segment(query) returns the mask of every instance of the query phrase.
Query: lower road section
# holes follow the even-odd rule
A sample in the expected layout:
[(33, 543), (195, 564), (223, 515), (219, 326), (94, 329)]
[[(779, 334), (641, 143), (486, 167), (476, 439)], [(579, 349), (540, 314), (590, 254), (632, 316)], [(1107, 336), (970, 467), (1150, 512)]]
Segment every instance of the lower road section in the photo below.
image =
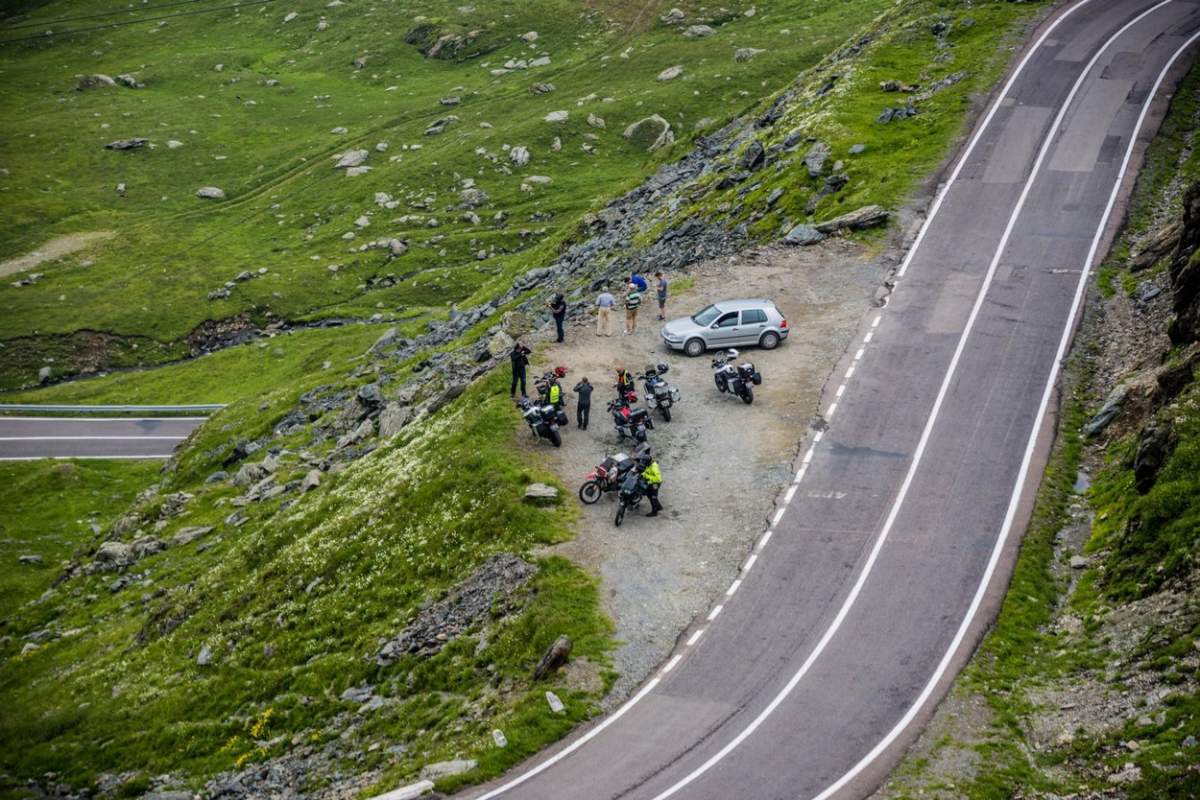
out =
[(0, 416), (0, 460), (31, 460), (43, 458), (169, 458), (177, 446), (199, 425), (205, 421), (205, 417), (92, 418), (22, 417)]

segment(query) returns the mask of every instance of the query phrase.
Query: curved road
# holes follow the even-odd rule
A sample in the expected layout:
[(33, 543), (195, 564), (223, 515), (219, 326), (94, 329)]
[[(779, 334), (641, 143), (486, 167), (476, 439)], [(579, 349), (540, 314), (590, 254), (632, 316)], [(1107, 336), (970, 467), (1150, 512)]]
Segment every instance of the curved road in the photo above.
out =
[(176, 446), (204, 421), (206, 417), (92, 418), (68, 418), (0, 416), (0, 460), (33, 460), (43, 458), (119, 458), (124, 459), (147, 458), (170, 458)]
[(1062, 9), (1042, 28), (971, 138), (900, 271), (898, 285), (887, 308), (865, 320), (861, 341), (847, 356), (825, 400), (826, 430), (814, 434), (774, 518), (720, 603), (681, 637), (676, 652), (627, 704), (488, 786), (467, 792), (472, 798), (623, 798), (627, 800), (862, 797), (874, 789), (910, 743), (991, 620), (1004, 590), (1047, 448), (1058, 369), (1079, 311), (1090, 268), (1105, 247), (1115, 205), (1128, 190), (1134, 162), (1160, 120), (1164, 102), (1200, 33), (1200, 2), (1184, 0), (1082, 0)]

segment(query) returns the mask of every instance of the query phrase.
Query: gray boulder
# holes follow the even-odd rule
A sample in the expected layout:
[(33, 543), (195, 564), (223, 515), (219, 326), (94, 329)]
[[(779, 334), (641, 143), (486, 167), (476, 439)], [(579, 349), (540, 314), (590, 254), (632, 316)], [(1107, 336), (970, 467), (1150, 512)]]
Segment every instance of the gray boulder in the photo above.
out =
[(524, 498), (537, 503), (552, 502), (558, 498), (558, 491), (556, 487), (541, 483), (532, 483), (527, 486), (524, 493)]
[(211, 649), (208, 645), (204, 645), (197, 656), (196, 661), (197, 665), (202, 666), (207, 666), (211, 664), (213, 660), (213, 655)]
[(131, 544), (115, 541), (109, 541), (103, 543), (95, 554), (94, 568), (100, 571), (119, 571), (133, 564), (137, 559)]
[(115, 87), (117, 85), (114, 79), (108, 75), (100, 74), (93, 74), (80, 77), (76, 88), (79, 92), (95, 88)]
[(209, 186), (199, 188), (194, 194), (199, 198), (205, 199), (222, 200), (226, 198), (225, 192), (221, 188)]
[(45, 562), (41, 555), (33, 554), (23, 555), (18, 557), (18, 563), (22, 565), (31, 566), (36, 566), (41, 565)]
[(369, 152), (364, 149), (355, 149), (344, 152), (335, 164), (335, 168), (350, 168), (357, 167), (363, 164), (369, 156)]
[(640, 149), (647, 151), (653, 151), (674, 142), (674, 136), (669, 122), (658, 114), (654, 114), (637, 121), (628, 126), (623, 133), (624, 138)]
[(735, 63), (744, 63), (748, 62), (761, 53), (766, 51), (762, 49), (745, 47), (737, 49), (734, 54)]
[(764, 165), (766, 157), (766, 152), (761, 142), (754, 140), (743, 152), (739, 160), (740, 165), (744, 169), (751, 171), (757, 170)]
[(426, 765), (420, 772), (420, 777), (424, 780), (436, 780), (440, 778), (458, 775), (474, 769), (477, 765), (477, 761), (472, 759), (458, 759)]
[(138, 81), (134, 75), (128, 73), (116, 75), (115, 80), (116, 83), (127, 88), (136, 89), (144, 88), (144, 84)]
[(876, 205), (868, 205), (816, 225), (816, 229), (821, 232), (827, 234), (846, 229), (853, 230), (858, 230), (876, 226), (887, 222), (890, 217), (889, 212)]
[(379, 436), (383, 439), (389, 438), (400, 432), (412, 419), (413, 413), (410, 407), (391, 402), (382, 411), (379, 418)]
[(172, 546), (180, 546), (185, 545), (207, 534), (213, 530), (213, 526), (190, 526), (181, 529), (172, 537), (170, 542)]
[(807, 169), (810, 177), (817, 177), (822, 173), (824, 165), (830, 153), (829, 145), (823, 142), (817, 141), (809, 150), (803, 159), (803, 163)]
[(1105, 429), (1119, 414), (1128, 395), (1128, 388), (1122, 385), (1114, 388), (1107, 397), (1101, 409), (1083, 427), (1084, 435), (1091, 437), (1097, 435)]
[(785, 243), (792, 245), (805, 246), (815, 244), (824, 239), (825, 235), (819, 231), (816, 227), (805, 224), (798, 224), (791, 229), (784, 237)]
[(150, 143), (147, 138), (137, 137), (127, 139), (116, 140), (105, 145), (105, 149), (120, 151), (139, 149)]
[(301, 487), (301, 491), (305, 493), (314, 489), (320, 485), (322, 474), (320, 470), (313, 469), (308, 472), (303, 480)]
[(247, 463), (240, 468), (234, 477), (233, 482), (235, 486), (246, 487), (256, 484), (268, 476), (271, 472), (267, 468), (260, 463)]
[(712, 35), (716, 32), (714, 28), (703, 24), (694, 24), (685, 28), (682, 32), (685, 37), (692, 38), (704, 38)]
[(682, 65), (675, 65), (661, 71), (656, 77), (656, 80), (660, 81), (667, 81), (672, 80), (682, 75), (684, 68)]

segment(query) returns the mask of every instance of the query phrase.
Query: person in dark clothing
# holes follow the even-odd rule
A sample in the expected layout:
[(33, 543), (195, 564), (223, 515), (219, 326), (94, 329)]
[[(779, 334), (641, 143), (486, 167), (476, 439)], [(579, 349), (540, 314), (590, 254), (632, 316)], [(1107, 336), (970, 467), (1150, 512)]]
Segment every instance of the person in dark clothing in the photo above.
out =
[(564, 340), (564, 323), (567, 306), (563, 293), (556, 293), (548, 305), (552, 313), (555, 322), (557, 337), (556, 341), (561, 344)]
[(587, 377), (583, 377), (579, 383), (575, 385), (574, 390), (577, 395), (577, 410), (576, 412), (577, 424), (580, 430), (586, 430), (588, 426), (590, 411), (590, 400), (593, 388)]
[(517, 342), (510, 353), (510, 359), (512, 366), (512, 381), (509, 395), (515, 397), (517, 388), (519, 383), (522, 398), (527, 397), (526, 380), (526, 367), (529, 362), (528, 357), (533, 351)]
[(624, 401), (628, 392), (635, 391), (635, 380), (632, 374), (623, 368), (618, 368), (617, 373), (616, 382), (617, 400), (619, 403)]

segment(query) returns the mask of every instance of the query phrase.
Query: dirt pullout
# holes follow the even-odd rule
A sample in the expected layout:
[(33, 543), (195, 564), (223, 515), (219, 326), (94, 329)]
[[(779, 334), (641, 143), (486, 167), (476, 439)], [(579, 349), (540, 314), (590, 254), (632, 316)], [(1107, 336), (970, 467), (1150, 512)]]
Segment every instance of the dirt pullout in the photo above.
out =
[(595, 386), (589, 430), (576, 430), (573, 393), (568, 392), (570, 421), (561, 450), (527, 439), (525, 446), (545, 454), (563, 483), (574, 492), (605, 454), (630, 449), (630, 443), (619, 444), (605, 405), (614, 396), (613, 379), (618, 364), (636, 373), (659, 361), (670, 364), (669, 380), (683, 395), (668, 424), (657, 415), (649, 438), (662, 468), (664, 515), (652, 520), (635, 511), (620, 528), (614, 527), (615, 497), (581, 508), (576, 539), (548, 550), (578, 562), (601, 577), (607, 609), (615, 621), (621, 645), (614, 657), (620, 676), (607, 703), (620, 702), (670, 652), (679, 633), (727, 587), (773, 508), (775, 498), (791, 477), (791, 463), (817, 410), (822, 386), (872, 304), (872, 296), (887, 267), (861, 246), (837, 239), (817, 249), (771, 247), (696, 265), (689, 272), (695, 283), (668, 303), (668, 318), (692, 313), (721, 298), (762, 297), (774, 300), (787, 317), (792, 333), (787, 343), (773, 351), (745, 348), (743, 353), (764, 375), (751, 406), (715, 389), (708, 355), (694, 359), (667, 350), (661, 341), (652, 291), (642, 311), (637, 334), (622, 336), (623, 313), (611, 338), (597, 337), (594, 327), (570, 327), (565, 344), (544, 347), (532, 371), (538, 373), (555, 364), (568, 367), (567, 390), (585, 375)]
[(30, 253), (0, 263), (0, 277), (32, 269), (45, 262), (54, 260), (81, 250), (95, 243), (111, 237), (113, 231), (96, 231), (63, 235), (55, 238)]

